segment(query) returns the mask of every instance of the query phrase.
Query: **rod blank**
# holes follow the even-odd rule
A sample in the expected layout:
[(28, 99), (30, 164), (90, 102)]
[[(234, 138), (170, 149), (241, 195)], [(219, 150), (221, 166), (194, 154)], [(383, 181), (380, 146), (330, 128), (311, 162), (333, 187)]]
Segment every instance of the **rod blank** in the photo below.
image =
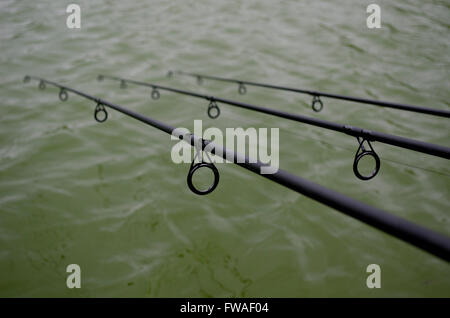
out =
[[(240, 80), (206, 75), (179, 71), (169, 71), (169, 74), (174, 74), (185, 75), (198, 78), (196, 82), (201, 83), (203, 79), (208, 79), (216, 81), (235, 83), (239, 85), (239, 91), (242, 95), (242, 88), (244, 84), (246, 85), (259, 87), (293, 92), (301, 94), (307, 94), (316, 97), (321, 97), (319, 96), (335, 99), (349, 101), (357, 103), (382, 107), (430, 115), (447, 118), (450, 118), (450, 111), (436, 109), (420, 106), (416, 106), (405, 104), (382, 101), (356, 97), (328, 93), (317, 91), (300, 89), (289, 87)], [(313, 110), (318, 111), (322, 110), (323, 105), (319, 108), (315, 108), (313, 98)]]

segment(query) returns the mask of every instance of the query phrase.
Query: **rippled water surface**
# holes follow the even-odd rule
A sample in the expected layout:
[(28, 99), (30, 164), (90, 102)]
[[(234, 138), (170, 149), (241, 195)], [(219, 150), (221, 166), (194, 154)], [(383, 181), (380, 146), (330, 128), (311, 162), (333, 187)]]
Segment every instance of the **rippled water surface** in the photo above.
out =
[[(368, 182), (357, 181), (352, 172), (352, 160), (357, 147), (354, 138), (322, 129), (223, 105), (218, 120), (206, 117), (206, 101), (163, 92), (160, 101), (150, 100), (149, 90), (136, 86), (121, 90), (116, 82), (96, 82), (98, 73), (120, 75), (219, 96), (449, 146), (449, 123), (446, 119), (325, 99), (325, 109), (317, 114), (310, 109), (311, 97), (250, 87), (245, 97), (238, 94), (236, 85), (206, 81), (199, 87), (194, 79), (178, 76), (170, 79), (165, 76), (170, 68), (399, 102), (449, 110), (450, 8), (448, 1), (377, 1), (382, 10), (382, 29), (368, 30), (365, 20), (368, 1), (214, 1), (77, 1), (83, 13), (81, 30), (69, 30), (66, 26), (66, 1), (0, 1), (0, 296), (90, 296), (182, 297), (186, 296), (245, 297), (450, 296), (450, 265), (377, 230), (234, 165), (219, 165), (221, 183), (212, 194), (202, 197), (193, 195), (185, 184), (189, 164), (176, 165), (169, 159), (173, 141), (164, 133), (111, 110), (108, 122), (99, 125), (93, 118), (94, 103), (71, 94), (67, 103), (60, 102), (55, 88), (39, 91), (35, 82), (23, 84), (24, 74), (41, 76), (61, 82), (178, 127), (193, 128), (193, 119), (202, 119), (204, 127), (280, 127), (280, 166), (285, 170), (450, 236), (449, 202), (450, 168), (446, 160), (378, 143), (373, 144), (383, 161), (378, 177)], [(70, 290), (66, 287), (66, 265), (78, 263), (82, 270), (82, 289)], [(382, 289), (371, 290), (366, 287), (366, 265), (378, 263), (382, 270)]]

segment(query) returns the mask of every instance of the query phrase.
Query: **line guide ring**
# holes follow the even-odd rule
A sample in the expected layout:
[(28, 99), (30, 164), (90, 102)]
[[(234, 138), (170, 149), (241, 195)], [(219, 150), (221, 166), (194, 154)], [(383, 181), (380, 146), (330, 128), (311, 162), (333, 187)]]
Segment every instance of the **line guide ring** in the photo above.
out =
[[(190, 190), (194, 193), (198, 195), (205, 195), (210, 193), (215, 190), (219, 182), (220, 175), (218, 170), (211, 160), (207, 152), (204, 152), (208, 158), (209, 162), (204, 161), (202, 157), (200, 162), (195, 163), (196, 158), (199, 158), (202, 151), (200, 147), (194, 146), (195, 152), (196, 152), (190, 167), (187, 177), (187, 183)], [(212, 184), (209, 188), (205, 190), (201, 190), (195, 187), (192, 180), (195, 172), (202, 168), (208, 168), (213, 172), (214, 176), (214, 180)]]
[[(102, 123), (106, 121), (108, 117), (108, 114), (106, 110), (104, 105), (99, 102), (98, 102), (94, 112), (94, 117), (96, 121)], [(100, 117), (97, 115), (102, 112), (103, 114), (104, 112), (104, 116)]]
[(158, 100), (160, 98), (160, 94), (157, 88), (156, 87), (152, 87), (152, 89), (151, 96), (153, 100)]
[(39, 89), (44, 90), (46, 87), (46, 85), (44, 81), (42, 80), (40, 80), (39, 85), (38, 84)]
[(246, 86), (242, 83), (240, 81), (238, 88), (238, 90), (239, 94), (244, 95), (245, 95), (247, 91)]
[[(311, 103), (312, 109), (316, 112), (320, 112), (323, 108), (323, 102), (321, 100), (319, 95), (315, 95), (313, 96), (312, 105)], [(318, 104), (320, 106), (315, 106)]]
[(59, 99), (62, 101), (67, 101), (68, 97), (68, 94), (66, 90), (67, 89), (61, 88), (59, 94)]
[[(359, 146), (355, 155), (353, 166), (353, 171), (356, 177), (362, 180), (366, 181), (371, 179), (377, 175), (380, 169), (380, 158), (374, 150), (369, 140), (363, 138), (357, 137), (358, 142)], [(361, 159), (366, 156), (371, 156), (375, 161), (375, 167), (373, 171), (368, 175), (362, 175), (358, 169), (358, 165)], [(364, 146), (364, 142), (367, 142), (368, 145), (371, 150), (367, 150)]]
[(213, 99), (211, 99), (209, 104), (208, 107), (207, 112), (208, 116), (212, 119), (216, 119), (220, 114), (220, 109), (217, 104), (217, 102)]

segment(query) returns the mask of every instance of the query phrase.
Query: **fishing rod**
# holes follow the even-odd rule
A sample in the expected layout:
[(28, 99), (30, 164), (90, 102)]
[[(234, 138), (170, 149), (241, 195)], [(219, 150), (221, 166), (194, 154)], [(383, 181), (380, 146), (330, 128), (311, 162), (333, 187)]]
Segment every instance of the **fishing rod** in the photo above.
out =
[[(97, 80), (109, 79), (119, 81), (122, 88), (125, 88), (127, 83), (129, 83), (152, 88), (151, 96), (154, 100), (159, 99), (160, 95), (158, 89), (204, 99), (209, 101), (207, 113), (210, 118), (217, 118), (220, 114), (220, 110), (216, 102), (218, 102), (251, 110), (283, 118), (327, 129), (347, 134), (356, 138), (358, 143), (358, 147), (354, 158), (353, 167), (353, 171), (356, 177), (362, 180), (369, 180), (376, 176), (380, 169), (381, 162), (371, 143), (376, 141), (411, 150), (447, 159), (450, 159), (450, 148), (408, 138), (383, 133), (365, 129), (349, 125), (341, 124), (291, 113), (226, 99), (174, 88), (118, 77), (106, 75), (99, 75)], [(361, 159), (366, 156), (371, 157), (375, 160), (375, 169), (368, 175), (360, 173), (358, 166)]]
[(246, 94), (247, 90), (245, 85), (293, 92), (301, 94), (307, 94), (313, 97), (311, 105), (312, 109), (316, 112), (320, 112), (323, 108), (323, 103), (320, 97), (324, 97), (354, 102), (362, 104), (370, 105), (407, 111), (448, 118), (450, 117), (450, 111), (444, 110), (434, 109), (426, 107), (381, 101), (363, 98), (341, 95), (322, 92), (275, 85), (240, 80), (206, 75), (179, 71), (170, 71), (166, 74), (171, 77), (175, 74), (190, 76), (196, 78), (199, 85), (203, 84), (203, 79), (208, 79), (216, 81), (226, 82), (238, 84), (238, 92), (242, 95)]
[[(184, 134), (175, 128), (162, 122), (140, 114), (116, 104), (69, 87), (39, 77), (25, 76), (23, 81), (28, 83), (31, 79), (39, 81), (39, 89), (45, 89), (47, 84), (60, 88), (59, 97), (62, 101), (67, 101), (69, 91), (96, 103), (94, 118), (100, 122), (105, 122), (107, 115), (106, 106), (117, 111), (185, 141), (200, 152), (208, 152), (214, 155), (220, 156), (224, 159), (234, 158), (233, 162), (249, 171), (259, 175), (332, 208), (408, 243), (413, 245), (450, 263), (450, 238), (446, 236), (389, 213), (356, 200), (280, 169), (272, 174), (260, 174), (261, 168), (268, 165), (259, 161), (251, 162), (249, 158), (233, 151), (217, 145), (210, 141), (203, 139), (192, 134)], [(197, 169), (206, 168), (213, 170), (214, 174), (214, 184), (205, 192), (195, 188), (198, 192), (192, 191), (197, 194), (208, 194), (215, 189), (219, 181), (219, 172), (212, 162), (195, 163), (195, 156), (188, 172), (188, 187), (192, 190), (192, 176)], [(98, 112), (104, 113), (102, 117), (97, 116)], [(191, 186), (189, 183), (191, 177)]]

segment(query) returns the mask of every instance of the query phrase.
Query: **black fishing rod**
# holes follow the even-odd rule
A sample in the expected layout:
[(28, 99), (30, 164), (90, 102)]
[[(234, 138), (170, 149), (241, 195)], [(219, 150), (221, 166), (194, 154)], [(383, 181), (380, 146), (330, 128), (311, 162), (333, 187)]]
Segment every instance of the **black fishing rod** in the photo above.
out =
[[(218, 102), (251, 110), (319, 127), (347, 134), (356, 138), (358, 143), (358, 147), (354, 157), (353, 168), (354, 173), (360, 180), (368, 180), (373, 178), (378, 172), (380, 168), (380, 159), (370, 142), (376, 141), (411, 150), (448, 159), (450, 159), (450, 148), (416, 140), (369, 130), (349, 125), (345, 125), (323, 120), (272, 109), (222, 98), (197, 93), (150, 83), (106, 75), (99, 75), (97, 80), (102, 80), (105, 78), (120, 81), (122, 89), (126, 87), (126, 83), (130, 83), (142, 86), (151, 87), (152, 89), (151, 95), (154, 100), (159, 99), (160, 95), (158, 89), (204, 99), (209, 101), (207, 113), (210, 118), (217, 118), (220, 114), (220, 110), (216, 102)], [(361, 159), (366, 156), (372, 157), (375, 162), (375, 167), (370, 175), (364, 175), (359, 171), (358, 166)], [(364, 146), (365, 143), (368, 147)]]
[(307, 94), (313, 97), (311, 106), (314, 111), (319, 112), (323, 109), (323, 103), (320, 97), (325, 97), (329, 98), (349, 101), (363, 104), (396, 109), (401, 110), (448, 118), (450, 117), (450, 111), (428, 108), (429, 107), (416, 106), (404, 104), (381, 101), (374, 100), (363, 98), (341, 95), (309, 90), (300, 89), (282, 86), (240, 80), (206, 75), (179, 71), (170, 71), (166, 74), (171, 77), (175, 74), (191, 76), (196, 78), (199, 85), (203, 83), (203, 79), (208, 79), (216, 81), (226, 82), (238, 84), (238, 92), (242, 95), (247, 92), (246, 85), (293, 92), (303, 94)]
[[(262, 176), (292, 190), (304, 195), (371, 226), (411, 244), (448, 262), (450, 261), (450, 238), (404, 219), (390, 214), (380, 209), (371, 206), (324, 187), (315, 183), (289, 173), (280, 169), (272, 174), (260, 174), (261, 168), (268, 166), (259, 161), (251, 162), (247, 156), (243, 156), (235, 152), (216, 145), (210, 141), (198, 137), (192, 134), (183, 134), (173, 127), (162, 122), (140, 114), (118, 105), (66, 86), (38, 77), (25, 76), (24, 82), (28, 82), (32, 79), (39, 81), (39, 88), (44, 89), (49, 84), (60, 88), (59, 97), (62, 101), (68, 100), (68, 92), (72, 92), (96, 103), (94, 114), (95, 119), (100, 122), (105, 121), (107, 117), (106, 106), (167, 133), (175, 136), (189, 143), (201, 152), (208, 152), (228, 160), (232, 158), (234, 163), (252, 172)], [(215, 176), (213, 185), (206, 191), (199, 190), (194, 187), (196, 194), (206, 194), (212, 192), (217, 186), (219, 179), (218, 171), (212, 162), (195, 163), (195, 156), (188, 175), (188, 184), (191, 190), (193, 173), (197, 170), (204, 167), (213, 170)], [(99, 112), (105, 113), (101, 118), (97, 116)]]

